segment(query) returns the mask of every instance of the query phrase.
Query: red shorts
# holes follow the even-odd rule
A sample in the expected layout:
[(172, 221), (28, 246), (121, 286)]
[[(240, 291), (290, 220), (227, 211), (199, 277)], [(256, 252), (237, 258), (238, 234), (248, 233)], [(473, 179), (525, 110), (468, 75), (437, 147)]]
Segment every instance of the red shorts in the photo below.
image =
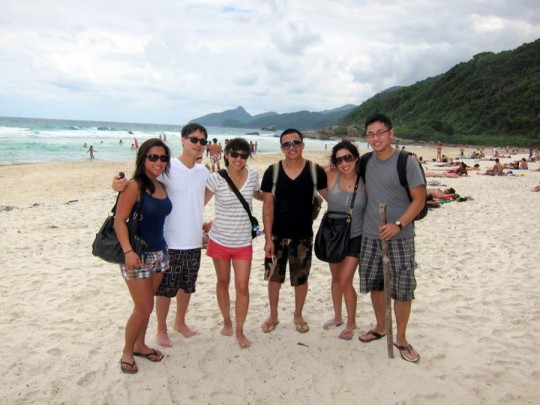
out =
[(247, 246), (243, 247), (226, 247), (221, 245), (209, 238), (207, 248), (207, 256), (216, 259), (239, 260), (252, 260), (253, 253), (253, 249), (252, 245)]

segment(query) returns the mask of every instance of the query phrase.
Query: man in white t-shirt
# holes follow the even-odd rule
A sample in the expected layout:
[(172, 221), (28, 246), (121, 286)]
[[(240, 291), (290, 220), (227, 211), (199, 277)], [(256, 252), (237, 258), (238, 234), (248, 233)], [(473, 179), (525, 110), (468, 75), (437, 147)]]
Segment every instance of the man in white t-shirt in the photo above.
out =
[[(194, 123), (183, 126), (181, 134), (182, 152), (178, 158), (172, 159), (169, 174), (158, 178), (166, 187), (167, 192), (173, 206), (172, 211), (166, 218), (164, 228), (164, 234), (170, 257), (170, 264), (156, 293), (156, 312), (158, 324), (156, 342), (163, 347), (171, 347), (172, 344), (168, 335), (166, 319), (169, 311), (171, 298), (177, 297), (177, 312), (173, 327), (187, 338), (194, 336), (198, 333), (187, 326), (185, 319), (191, 296), (195, 291), (196, 282), (201, 260), (202, 232), (204, 198), (209, 171), (202, 164), (196, 164), (198, 156), (202, 154), (207, 143), (207, 130), (201, 125)], [(113, 188), (118, 191), (123, 190), (126, 179), (114, 179)]]

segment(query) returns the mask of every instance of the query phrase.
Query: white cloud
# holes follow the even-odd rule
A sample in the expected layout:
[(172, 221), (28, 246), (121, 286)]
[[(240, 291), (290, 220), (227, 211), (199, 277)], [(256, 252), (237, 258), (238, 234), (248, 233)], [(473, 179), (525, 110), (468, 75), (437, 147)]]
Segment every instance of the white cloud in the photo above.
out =
[(320, 111), (349, 103), (358, 104), (388, 87), (409, 84), (441, 73), (480, 52), (508, 50), (540, 37), (540, 10), (535, 1), (457, 0), (453, 2), (418, 0), (396, 0), (384, 2), (349, 0), (247, 0), (125, 1), (85, 0), (78, 2), (59, 0), (53, 2), (4, 0), (0, 5), (0, 115), (180, 123), (207, 113), (243, 106), (253, 115), (267, 111), (288, 112), (302, 110)]

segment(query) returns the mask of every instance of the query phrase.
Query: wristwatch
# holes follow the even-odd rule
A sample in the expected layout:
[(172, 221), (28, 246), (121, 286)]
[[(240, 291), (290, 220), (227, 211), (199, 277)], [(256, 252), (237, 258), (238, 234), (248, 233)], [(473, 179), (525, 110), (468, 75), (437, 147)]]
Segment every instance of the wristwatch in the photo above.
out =
[(398, 220), (397, 222), (396, 220), (394, 224), (398, 226), (401, 231), (403, 227), (402, 228), (402, 224), (401, 221)]

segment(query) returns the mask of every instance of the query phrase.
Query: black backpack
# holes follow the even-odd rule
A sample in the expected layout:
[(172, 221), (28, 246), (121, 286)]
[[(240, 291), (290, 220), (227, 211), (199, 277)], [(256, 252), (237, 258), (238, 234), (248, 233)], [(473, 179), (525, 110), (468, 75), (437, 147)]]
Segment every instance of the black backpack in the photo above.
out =
[[(412, 153), (400, 150), (397, 163), (397, 168), (399, 179), (401, 186), (405, 188), (410, 201), (412, 201), (407, 181), (406, 172), (407, 159)], [(369, 152), (362, 155), (359, 162), (358, 170), (359, 174), (365, 183), (365, 177), (366, 167), (368, 160), (372, 157), (373, 152)], [(426, 196), (424, 205), (422, 209), (419, 214), (415, 217), (414, 221), (422, 219), (426, 216), (428, 212), (427, 197), (427, 187), (426, 189)], [(424, 171), (421, 164), (419, 164), (424, 180), (424, 184), (427, 184), (426, 179)]]

